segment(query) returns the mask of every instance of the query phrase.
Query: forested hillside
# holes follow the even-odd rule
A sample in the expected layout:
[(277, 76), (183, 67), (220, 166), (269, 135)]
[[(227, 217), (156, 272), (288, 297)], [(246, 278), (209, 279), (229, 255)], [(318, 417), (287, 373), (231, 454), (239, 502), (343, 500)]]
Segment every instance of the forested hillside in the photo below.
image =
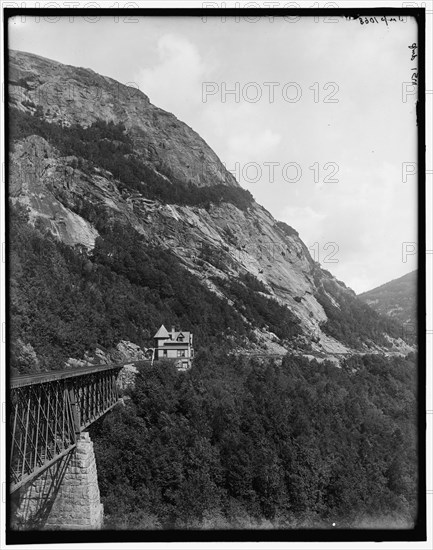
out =
[(381, 314), (398, 321), (406, 326), (406, 332), (415, 334), (416, 330), (417, 316), (417, 310), (416, 306), (417, 298), (417, 287), (418, 271), (415, 270), (397, 279), (388, 282), (378, 287), (363, 293), (358, 297), (376, 311)]
[(230, 288), (236, 298), (236, 308), (231, 307), (227, 301), (199, 284), (172, 253), (148, 245), (138, 233), (119, 224), (109, 227), (102, 222), (97, 225), (101, 235), (97, 239), (92, 254), (88, 255), (57, 240), (39, 224), (34, 227), (28, 223), (28, 215), (24, 207), (10, 207), (11, 255), (10, 259), (11, 335), (11, 373), (24, 373), (63, 368), (68, 357), (81, 357), (99, 345), (110, 349), (121, 340), (129, 340), (145, 347), (153, 345), (153, 336), (161, 324), (169, 320), (186, 330), (193, 330), (201, 349), (215, 347), (227, 350), (234, 346), (246, 345), (255, 339), (254, 328), (270, 325), (286, 343), (295, 346), (299, 332), (299, 323), (289, 310), (270, 298), (264, 298), (260, 293), (261, 288), (253, 276), (245, 279), (242, 283), (232, 283)]
[(411, 527), (416, 519), (417, 479), (416, 357), (386, 359), (371, 355), (347, 359), (341, 368), (288, 355), (280, 365), (223, 354), (201, 353), (190, 372), (179, 372), (169, 363), (141, 367), (132, 396), (93, 428), (100, 488), (105, 508), (106, 528), (138, 529), (195, 528), (268, 528), (329, 527), (335, 522), (337, 527)]

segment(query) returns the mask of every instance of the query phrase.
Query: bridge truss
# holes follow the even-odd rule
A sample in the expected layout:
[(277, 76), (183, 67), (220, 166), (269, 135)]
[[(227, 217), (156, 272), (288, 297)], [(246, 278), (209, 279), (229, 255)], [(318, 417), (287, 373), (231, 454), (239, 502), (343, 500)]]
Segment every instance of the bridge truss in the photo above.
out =
[(11, 417), (10, 470), (10, 491), (14, 492), (73, 449), (81, 432), (116, 405), (119, 399), (116, 381), (118, 373), (124, 365), (103, 365), (63, 371), (15, 377), (11, 379), (10, 389)]

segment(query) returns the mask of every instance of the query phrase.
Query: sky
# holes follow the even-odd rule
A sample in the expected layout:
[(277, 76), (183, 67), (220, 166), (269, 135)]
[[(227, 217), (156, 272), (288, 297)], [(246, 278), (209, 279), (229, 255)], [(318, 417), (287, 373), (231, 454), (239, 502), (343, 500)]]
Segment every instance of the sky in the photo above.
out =
[(382, 21), (366, 24), (340, 17), (262, 18), (258, 19), (210, 17), (113, 17), (92, 19), (66, 17), (49, 20), (17, 17), (9, 22), (9, 47), (37, 54), (68, 64), (88, 68), (126, 84), (138, 86), (154, 104), (173, 113), (203, 137), (241, 184), (276, 218), (295, 228), (318, 262), (359, 294), (417, 269), (417, 142), (415, 116), (416, 89), (411, 82), (417, 70), (416, 23), (411, 17), (403, 21)]

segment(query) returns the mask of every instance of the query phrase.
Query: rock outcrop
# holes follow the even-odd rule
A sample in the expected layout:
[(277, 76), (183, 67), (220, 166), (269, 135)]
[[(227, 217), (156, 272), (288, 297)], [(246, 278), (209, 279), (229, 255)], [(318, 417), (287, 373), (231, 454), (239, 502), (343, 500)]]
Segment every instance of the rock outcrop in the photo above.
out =
[(135, 87), (124, 85), (110, 78), (102, 76), (89, 69), (68, 66), (33, 54), (9, 50), (10, 59), (9, 70), (9, 83), (10, 105), (22, 110), (35, 111), (38, 105), (42, 108), (44, 117), (49, 121), (61, 122), (66, 125), (79, 124), (85, 127), (98, 120), (111, 121), (124, 124), (133, 137), (137, 152), (144, 158), (161, 166), (166, 164), (177, 178), (202, 186), (218, 183), (234, 186), (239, 186), (233, 175), (225, 169), (219, 158), (197, 133), (173, 115), (151, 104), (148, 97)]

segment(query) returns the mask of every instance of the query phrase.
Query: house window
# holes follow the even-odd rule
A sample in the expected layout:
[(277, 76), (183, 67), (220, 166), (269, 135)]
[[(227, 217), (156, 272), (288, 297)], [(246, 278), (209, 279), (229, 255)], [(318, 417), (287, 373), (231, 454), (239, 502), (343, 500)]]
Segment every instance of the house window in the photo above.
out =
[(177, 341), (183, 342), (184, 338), (184, 337), (183, 335), (179, 335), (177, 339)]
[(185, 350), (178, 350), (177, 352), (177, 356), (180, 357), (185, 357)]
[(163, 350), (163, 356), (166, 357), (167, 357), (167, 350)]

